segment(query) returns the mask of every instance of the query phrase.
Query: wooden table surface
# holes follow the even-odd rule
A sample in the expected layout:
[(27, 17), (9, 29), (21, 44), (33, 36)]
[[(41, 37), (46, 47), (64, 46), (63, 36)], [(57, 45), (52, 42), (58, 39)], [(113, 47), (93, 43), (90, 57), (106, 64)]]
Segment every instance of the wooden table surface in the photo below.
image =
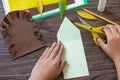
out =
[[(116, 70), (114, 64), (111, 60), (104, 52), (101, 48), (96, 46), (93, 41), (90, 32), (89, 32), (85, 30), (81, 29), (82, 37), (85, 50), (87, 60), (90, 73), (90, 76), (88, 77), (84, 77), (72, 80), (117, 80)], [(8, 51), (7, 45), (4, 44), (4, 41), (2, 36), (0, 33), (0, 80), (27, 80), (34, 65), (44, 50), (46, 48), (43, 48), (30, 54), (23, 57), (15, 61), (12, 61), (10, 57), (12, 57), (11, 56)], [(56, 42), (56, 34), (58, 30), (61, 23), (60, 18), (59, 20), (59, 15), (55, 15), (53, 16), (38, 20), (37, 23), (38, 27), (39, 27), (42, 34), (48, 46), (50, 46), (55, 40)], [(89, 5), (77, 9), (80, 9), (85, 8), (95, 12), (115, 22), (120, 24), (120, 0), (108, 0), (106, 11), (103, 13), (98, 12), (97, 10), (98, 0), (89, 0)], [(72, 22), (79, 21), (77, 18), (78, 16), (75, 11), (76, 10), (74, 10), (66, 12), (66, 15)], [(97, 26), (108, 24), (107, 23), (103, 21), (98, 19), (98, 21), (92, 21), (88, 22), (92, 25)], [(0, 0), (0, 21), (2, 20), (4, 16), (4, 12), (2, 4), (2, 0)]]

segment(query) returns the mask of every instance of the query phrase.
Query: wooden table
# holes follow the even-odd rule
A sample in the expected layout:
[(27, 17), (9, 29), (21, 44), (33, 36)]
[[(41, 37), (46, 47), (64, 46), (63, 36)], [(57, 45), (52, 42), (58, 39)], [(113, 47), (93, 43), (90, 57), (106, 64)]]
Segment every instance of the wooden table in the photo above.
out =
[[(90, 74), (90, 76), (76, 79), (72, 79), (75, 80), (117, 80), (116, 72), (114, 64), (108, 56), (103, 52), (101, 48), (96, 46), (93, 41), (90, 32), (89, 32), (85, 30), (81, 29), (82, 37), (84, 45), (86, 56), (89, 68)], [(10, 57), (11, 56), (8, 51), (7, 47), (8, 46), (4, 44), (4, 41), (1, 34), (0, 35), (0, 80), (27, 80), (34, 65), (38, 59), (41, 55), (45, 48), (43, 48), (39, 50), (21, 58), (15, 61), (12, 61)], [(43, 36), (46, 41), (47, 45), (50, 46), (55, 40), (56, 42), (56, 34), (58, 30), (61, 23), (60, 18), (59, 20), (59, 15), (55, 15), (50, 17), (42, 19), (37, 21), (39, 23), (37, 23)], [(107, 18), (120, 24), (120, 0), (108, 0), (106, 11), (103, 13), (98, 12), (97, 9), (98, 0), (89, 0), (89, 5), (81, 8), (86, 8), (99, 14), (106, 17)], [(75, 11), (76, 10), (74, 10), (66, 12), (66, 15), (72, 22), (79, 21), (77, 18), (78, 16)], [(92, 21), (88, 22), (92, 25), (97, 26), (108, 24), (107, 23), (101, 20), (97, 20), (99, 21)], [(4, 13), (1, 0), (0, 1), (0, 21), (3, 19), (4, 15)]]

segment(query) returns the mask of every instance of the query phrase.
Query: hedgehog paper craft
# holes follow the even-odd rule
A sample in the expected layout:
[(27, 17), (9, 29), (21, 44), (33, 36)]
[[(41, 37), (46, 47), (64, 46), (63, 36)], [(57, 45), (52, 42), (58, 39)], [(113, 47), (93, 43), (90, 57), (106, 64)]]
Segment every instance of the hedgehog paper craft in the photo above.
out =
[(45, 46), (46, 46), (45, 42), (42, 38), (41, 33), (40, 33), (38, 28), (36, 26), (36, 22), (32, 21), (29, 21), (29, 20), (32, 16), (31, 17), (30, 13), (23, 11), (13, 11), (15, 12), (11, 12), (7, 15), (5, 17), (2, 22), (2, 28), (5, 30), (3, 31), (2, 32), (5, 42), (9, 47), (8, 48), (10, 53), (11, 53), (13, 61), (14, 60), (27, 54), (32, 52)]

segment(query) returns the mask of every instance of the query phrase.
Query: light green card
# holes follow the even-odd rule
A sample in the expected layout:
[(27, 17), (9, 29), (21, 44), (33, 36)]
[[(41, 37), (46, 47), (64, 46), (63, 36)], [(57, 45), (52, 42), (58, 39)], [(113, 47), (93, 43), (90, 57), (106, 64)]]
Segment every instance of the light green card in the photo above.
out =
[(66, 17), (65, 17), (62, 24), (61, 25), (59, 30), (57, 34), (58, 41), (59, 39), (63, 44), (65, 48), (65, 54), (63, 56), (63, 60), (66, 60), (67, 62), (67, 64), (63, 71), (64, 75), (64, 79), (77, 78), (77, 77), (88, 76), (89, 74), (87, 63), (85, 54), (83, 45), (81, 36), (80, 31), (77, 27), (72, 24), (70, 20)]

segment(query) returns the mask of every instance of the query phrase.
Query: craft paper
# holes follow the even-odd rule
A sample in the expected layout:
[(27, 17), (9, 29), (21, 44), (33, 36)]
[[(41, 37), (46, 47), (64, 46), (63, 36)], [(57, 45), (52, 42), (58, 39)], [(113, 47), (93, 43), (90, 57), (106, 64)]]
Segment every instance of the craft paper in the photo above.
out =
[(91, 20), (97, 20), (96, 17), (89, 13), (83, 10), (79, 10), (78, 9), (77, 14), (83, 18)]
[[(15, 8), (15, 9), (12, 9), (12, 11), (15, 10), (16, 11), (16, 7), (17, 8), (21, 8), (19, 9), (17, 10), (21, 10), (21, 9), (24, 10), (22, 8), (26, 9), (25, 7), (30, 8), (28, 7), (31, 6), (35, 8), (30, 9), (28, 10), (32, 10), (34, 13), (34, 10), (32, 9), (38, 9), (34, 6), (37, 6), (36, 0), (30, 0), (29, 1), (28, 3), (28, 0), (24, 0), (25, 2), (22, 2), (23, 0), (14, 0), (15, 2), (12, 2), (8, 0), (2, 0), (3, 6), (5, 13), (6, 16), (9, 12), (11, 12), (11, 8), (9, 2), (10, 3), (14, 5), (12, 8)], [(46, 10), (46, 6), (44, 6), (44, 8), (45, 12), (44, 10), (42, 15), (40, 15), (37, 11), (37, 14), (33, 14), (33, 16), (31, 20), (37, 20), (41, 18), (43, 18), (54, 15), (54, 14), (58, 14), (60, 11), (58, 7), (52, 9), (47, 9), (49, 8), (51, 7), (47, 7), (47, 8)], [(71, 3), (69, 4), (67, 4), (66, 10), (68, 11), (69, 10), (80, 7), (80, 6), (87, 5), (88, 4), (88, 0), (68, 0), (68, 3)], [(47, 6), (54, 6), (54, 2), (55, 4), (55, 5), (59, 3), (57, 1), (59, 0), (51, 0), (53, 1), (50, 0), (44, 0), (44, 3), (47, 3), (45, 2), (49, 1), (50, 5), (48, 4)], [(19, 3), (16, 3), (16, 1), (20, 1), (20, 4), (22, 5), (16, 5)], [(24, 6), (23, 4), (25, 4), (24, 3), (27, 4), (27, 6), (26, 4), (24, 8)], [(32, 1), (34, 2), (30, 3)], [(28, 4), (30, 5), (28, 6), (27, 7)], [(44, 5), (46, 5), (44, 4), (42, 4)]]
[(61, 20), (63, 18), (65, 13), (67, 4), (67, 0), (59, 0), (59, 4), (60, 16)]
[[(10, 11), (19, 10), (23, 10), (31, 8), (33, 8), (37, 7), (37, 0), (8, 0), (10, 7)], [(57, 3), (59, 1), (57, 0), (42, 0), (43, 4), (43, 5), (47, 5)]]
[(41, 36), (41, 34), (39, 30), (36, 26), (36, 22), (34, 21), (30, 21), (28, 20), (32, 17), (30, 13), (23, 11), (13, 11), (15, 12), (11, 12), (7, 15), (6, 15), (1, 23), (2, 24), (2, 28), (6, 30), (4, 31), (2, 31), (2, 32), (4, 39), (5, 44), (9, 46), (8, 49), (8, 50), (12, 56), (11, 56), (13, 60), (14, 60), (30, 53), (36, 50), (46, 46), (45, 42)]
[(62, 21), (64, 22), (62, 23), (58, 32), (57, 35), (58, 40), (60, 40), (63, 44), (65, 48), (65, 54), (63, 55), (63, 59), (61, 60), (66, 60), (67, 62), (67, 64), (63, 71), (64, 75), (64, 79), (68, 79), (73, 78), (85, 76), (89, 75), (88, 68), (87, 64), (84, 50), (82, 41), (80, 31), (77, 27), (73, 25), (67, 17), (64, 17), (66, 18)]

